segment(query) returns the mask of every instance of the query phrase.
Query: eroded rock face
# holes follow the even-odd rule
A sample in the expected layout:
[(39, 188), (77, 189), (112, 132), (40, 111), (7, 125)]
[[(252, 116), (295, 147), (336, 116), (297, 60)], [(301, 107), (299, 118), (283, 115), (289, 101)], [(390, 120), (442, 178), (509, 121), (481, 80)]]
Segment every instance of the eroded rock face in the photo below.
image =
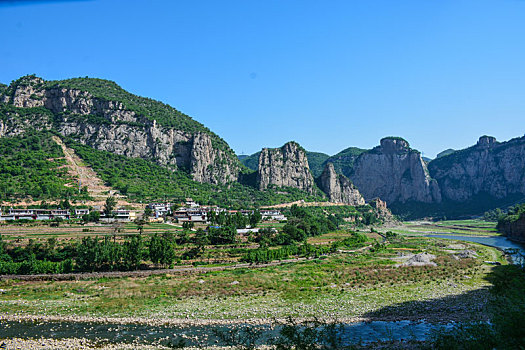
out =
[(350, 205), (364, 205), (365, 201), (356, 187), (343, 175), (337, 174), (332, 163), (327, 163), (318, 181), (319, 186), (327, 195), (330, 201), (336, 203), (342, 203)]
[(12, 136), (22, 133), (29, 127), (37, 129), (50, 129), (52, 126), (63, 135), (73, 137), (82, 143), (99, 150), (108, 151), (121, 155), (151, 159), (160, 164), (188, 170), (196, 181), (218, 184), (236, 181), (241, 167), (232, 150), (215, 147), (209, 134), (201, 132), (185, 132), (174, 127), (165, 127), (126, 108), (122, 102), (97, 98), (85, 91), (56, 87), (44, 88), (42, 78), (32, 78), (16, 86), (13, 95), (0, 97), (3, 102), (21, 108), (44, 107), (51, 115), (38, 115), (38, 110), (31, 116), (20, 117), (0, 123), (0, 136)]
[(257, 175), (257, 183), (260, 190), (264, 190), (270, 185), (294, 187), (310, 193), (314, 193), (314, 180), (309, 168), (308, 162), (304, 151), (296, 142), (289, 142), (280, 148), (273, 149), (265, 148), (260, 152)]
[(430, 177), (426, 166), (419, 152), (411, 149), (406, 141), (398, 138), (383, 138), (379, 146), (360, 155), (355, 162), (354, 171), (350, 178), (363, 196), (368, 201), (378, 197), (384, 200), (389, 204), (396, 202), (405, 202), (412, 201), (429, 203), (441, 201), (441, 195), (437, 182)]
[(443, 199), (462, 202), (468, 200), (479, 193), (485, 193), (497, 198), (503, 198), (515, 194), (525, 194), (525, 137), (513, 139), (507, 142), (498, 143), (494, 137), (482, 136), (475, 146), (468, 148), (434, 160), (429, 165), (430, 175), (439, 182)]
[(381, 218), (385, 219), (389, 219), (393, 217), (392, 212), (388, 208), (386, 202), (383, 201), (379, 198), (375, 198), (377, 199), (374, 199), (369, 203), (372, 207), (376, 209), (376, 211)]
[(505, 235), (510, 239), (518, 242), (525, 243), (525, 215), (523, 215), (515, 221), (511, 222), (505, 222), (502, 227), (497, 226), (505, 233)]

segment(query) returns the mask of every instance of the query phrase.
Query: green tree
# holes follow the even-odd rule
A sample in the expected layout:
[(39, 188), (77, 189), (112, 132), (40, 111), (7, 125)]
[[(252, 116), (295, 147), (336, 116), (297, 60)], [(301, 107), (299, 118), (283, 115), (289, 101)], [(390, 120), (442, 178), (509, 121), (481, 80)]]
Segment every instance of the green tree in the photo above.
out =
[(142, 261), (143, 244), (142, 235), (134, 235), (127, 238), (123, 245), (123, 253), (122, 255), (124, 268), (128, 270), (134, 270), (138, 269)]
[(144, 217), (145, 216), (138, 218), (134, 220), (134, 222), (137, 226), (137, 230), (138, 230), (140, 235), (142, 235), (144, 228), (145, 223), (146, 225), (146, 221)]
[(82, 220), (85, 222), (98, 222), (100, 218), (100, 212), (95, 210), (91, 210), (89, 214), (86, 214), (82, 216)]
[(115, 198), (116, 197), (111, 196), (106, 199), (104, 207), (104, 211), (107, 217), (111, 217), (112, 213), (113, 210), (115, 209), (117, 202)]
[(255, 210), (249, 217), (250, 226), (252, 227), (256, 227), (258, 223), (262, 220), (262, 216), (259, 210)]
[(175, 245), (174, 238), (172, 234), (166, 232), (161, 235), (155, 233), (151, 238), (149, 245), (149, 255), (150, 259), (154, 264), (159, 265), (168, 266), (172, 264), (175, 259), (175, 253), (174, 249)]
[(183, 229), (192, 230), (190, 229), (194, 228), (194, 223), (190, 221), (186, 221), (185, 223), (184, 221), (182, 225)]

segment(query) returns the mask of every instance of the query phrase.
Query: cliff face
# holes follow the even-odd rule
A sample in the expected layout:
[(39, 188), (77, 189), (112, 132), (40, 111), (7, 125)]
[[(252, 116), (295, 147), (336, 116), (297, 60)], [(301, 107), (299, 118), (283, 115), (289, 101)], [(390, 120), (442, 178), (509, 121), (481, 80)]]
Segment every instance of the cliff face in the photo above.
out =
[(392, 222), (397, 220), (393, 217), (393, 216), (391, 211), (388, 208), (386, 202), (382, 201), (380, 198), (376, 198), (369, 203), (373, 208), (375, 208), (378, 215), (385, 222)]
[(525, 137), (519, 138), (501, 143), (497, 142), (495, 138), (483, 135), (475, 146), (441, 157), (430, 162), (429, 169), (431, 176), (439, 182), (443, 198), (454, 201), (465, 201), (477, 194), (483, 192), (497, 198), (503, 198), (509, 195), (518, 193), (525, 194)]
[(525, 215), (521, 215), (520, 217), (513, 221), (508, 221), (503, 223), (502, 225), (498, 224), (498, 229), (502, 231), (508, 238), (514, 241), (525, 243)]
[(97, 149), (131, 157), (145, 158), (154, 160), (160, 164), (187, 170), (197, 182), (226, 183), (237, 180), (240, 164), (233, 152), (222, 140), (188, 117), (176, 115), (182, 122), (191, 126), (195, 131), (186, 126), (178, 128), (175, 122), (168, 126), (162, 124), (155, 119), (155, 111), (147, 110), (151, 115), (145, 115), (127, 107), (126, 103), (118, 100), (120, 96), (131, 96), (136, 104), (140, 104), (143, 99), (150, 106), (152, 105), (163, 113), (162, 117), (170, 122), (170, 113), (178, 112), (158, 102), (138, 97), (118, 89), (115, 100), (97, 97), (87, 91), (62, 87), (58, 85), (47, 84), (41, 78), (27, 77), (23, 81), (10, 85), (10, 92), (0, 96), (0, 102), (12, 107), (8, 118), (0, 121), (0, 136), (9, 136), (23, 133), (27, 128), (46, 129), (54, 129), (64, 136), (70, 136), (82, 143)]
[(313, 194), (315, 188), (313, 176), (311, 174), (305, 152), (296, 142), (288, 142), (283, 147), (275, 149), (264, 148), (261, 152), (259, 158), (257, 174), (257, 183), (260, 190), (264, 190), (270, 185), (294, 187)]
[(364, 205), (365, 201), (355, 186), (343, 175), (338, 175), (335, 171), (333, 163), (327, 163), (319, 179), (320, 188), (326, 193), (330, 201), (336, 203), (342, 203), (350, 205)]
[(369, 151), (362, 153), (355, 161), (353, 172), (350, 178), (367, 201), (379, 197), (388, 203), (413, 201), (429, 203), (441, 201), (441, 194), (437, 182), (429, 176), (428, 171), (420, 153), (411, 149), (405, 140), (397, 138), (383, 138), (379, 146)]

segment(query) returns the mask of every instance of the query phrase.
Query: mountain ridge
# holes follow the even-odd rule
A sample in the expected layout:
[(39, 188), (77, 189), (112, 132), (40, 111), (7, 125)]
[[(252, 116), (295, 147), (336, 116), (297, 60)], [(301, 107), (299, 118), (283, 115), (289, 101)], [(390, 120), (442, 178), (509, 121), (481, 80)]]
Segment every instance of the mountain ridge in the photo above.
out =
[[(100, 173), (110, 171), (104, 168), (117, 163), (133, 167), (143, 167), (159, 174), (152, 177), (144, 176), (139, 185), (133, 185), (133, 179), (115, 168), (110, 176), (100, 176), (108, 183), (124, 193), (132, 189), (133, 198), (152, 197), (151, 189), (145, 189), (146, 181), (162, 181), (166, 192), (183, 196), (185, 191), (181, 186), (199, 188), (206, 193), (209, 202), (213, 191), (238, 191), (229, 196), (255, 204), (255, 198), (265, 198), (264, 203), (272, 203), (273, 199), (296, 200), (302, 196), (314, 200), (325, 199), (322, 189), (330, 200), (357, 204), (361, 195), (369, 202), (379, 197), (390, 206), (421, 209), (436, 213), (463, 203), (484, 201), (485, 207), (525, 197), (525, 137), (519, 137), (502, 143), (489, 136), (482, 136), (476, 145), (460, 150), (445, 150), (435, 159), (428, 161), (403, 138), (394, 136), (383, 137), (378, 146), (368, 150), (355, 147), (349, 147), (332, 156), (319, 152), (309, 152), (295, 142), (290, 142), (279, 148), (272, 149), (266, 148), (249, 156), (237, 156), (225, 141), (202, 124), (172, 107), (161, 102), (129, 93), (113, 82), (94, 78), (75, 78), (57, 81), (46, 81), (33, 75), (14, 80), (10, 85), (0, 84), (0, 140), (19, 137), (15, 142), (26, 143), (34, 131), (39, 141), (51, 154), (55, 154), (47, 140), (50, 133), (63, 139), (66, 144), (96, 164), (97, 160), (91, 153), (106, 159), (106, 165), (99, 163), (94, 169)], [(59, 171), (48, 178), (61, 184), (68, 182)], [(55, 189), (51, 192), (62, 195), (70, 192)], [(187, 174), (173, 177), (164, 171)], [(173, 187), (168, 181), (179, 181), (180, 185)], [(6, 175), (9, 171), (7, 163), (3, 170)], [(20, 187), (10, 184), (9, 191)], [(267, 192), (262, 197), (255, 191)], [(197, 184), (212, 184), (212, 188)], [(149, 161), (156, 163), (160, 168), (154, 167)], [(131, 160), (142, 159), (147, 163)], [(116, 158), (108, 154), (126, 157)]]

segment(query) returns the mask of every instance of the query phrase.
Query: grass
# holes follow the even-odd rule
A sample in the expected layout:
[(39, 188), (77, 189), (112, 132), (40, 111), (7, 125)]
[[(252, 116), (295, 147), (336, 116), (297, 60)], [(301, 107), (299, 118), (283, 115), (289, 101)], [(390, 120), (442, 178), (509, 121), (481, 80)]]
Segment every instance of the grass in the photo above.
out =
[[(410, 222), (396, 228), (383, 228), (382, 232), (391, 231), (409, 234), (391, 238), (378, 248), (373, 245), (384, 240), (378, 233), (361, 231), (369, 237), (362, 250), (344, 250), (340, 253), (309, 260), (262, 268), (215, 271), (132, 278), (107, 278), (73, 281), (40, 281), (30, 282), (11, 280), (0, 281), (0, 314), (118, 317), (140, 317), (150, 319), (238, 319), (296, 317), (328, 317), (341, 319), (374, 315), (382, 317), (396, 317), (400, 315), (413, 315), (416, 311), (426, 317), (440, 317), (447, 320), (457, 317), (467, 319), (480, 316), (479, 308), (489, 296), (487, 276), (494, 267), (483, 262), (487, 260), (507, 263), (498, 249), (471, 243), (421, 237), (429, 229), (449, 229), (476, 234), (492, 232), (493, 223), (469, 220), (432, 223)], [(81, 232), (82, 226), (63, 226), (51, 229), (45, 226), (23, 227), (11, 227), (10, 239), (48, 234), (71, 238), (81, 235), (113, 232), (111, 226), (89, 226), (90, 232)], [(211, 259), (213, 267), (236, 261), (241, 251), (249, 247), (242, 248), (220, 247), (207, 249), (204, 260)], [(437, 266), (399, 267), (400, 263), (406, 260), (406, 255), (427, 252), (435, 255)], [(308, 239), (310, 244), (325, 244), (350, 237), (350, 232), (336, 231)], [(475, 259), (454, 259), (452, 255), (456, 250), (472, 249), (480, 256)], [(144, 227), (151, 232), (176, 228), (170, 225), (155, 223)], [(121, 233), (137, 233), (136, 225), (126, 224), (121, 227)]]
[[(63, 223), (58, 227), (51, 227), (45, 223), (37, 222), (35, 223), (21, 225), (5, 224), (0, 224), (0, 233), (5, 241), (21, 240), (28, 239), (39, 239), (56, 238), (60, 240), (77, 239), (87, 236), (100, 235), (98, 236), (109, 235), (113, 235), (117, 229), (119, 235), (136, 234), (139, 232), (136, 224), (132, 223), (123, 223), (118, 225), (110, 224), (105, 225), (101, 224), (97, 224), (81, 225), (73, 223)], [(160, 223), (150, 223), (143, 226), (143, 232), (147, 234), (151, 233), (168, 231), (173, 232), (181, 230), (181, 228), (176, 226)]]
[[(455, 260), (444, 250), (451, 242), (416, 237), (400, 240), (390, 248), (376, 252), (338, 254), (317, 259), (265, 268), (217, 271), (198, 274), (152, 276), (144, 278), (124, 278), (72, 281), (25, 282), (17, 281), (0, 281), (0, 287), (3, 291), (0, 307), (0, 313), (13, 314), (112, 316), (123, 317), (213, 319), (241, 319), (295, 316), (300, 317), (332, 317), (345, 318), (361, 316), (388, 306), (431, 299), (448, 295), (457, 295), (486, 287), (485, 277), (492, 267), (483, 264), (482, 260), (500, 254), (495, 249), (474, 244), (462, 243), (481, 254), (479, 259)], [(394, 247), (428, 251), (437, 255), (438, 267), (395, 267), (394, 259), (398, 254)]]
[(383, 232), (390, 231), (401, 234), (419, 234), (442, 233), (448, 233), (460, 235), (492, 236), (500, 234), (496, 229), (496, 223), (479, 220), (449, 220), (451, 221), (427, 222), (418, 221), (406, 222), (396, 227), (390, 228), (382, 229)]

